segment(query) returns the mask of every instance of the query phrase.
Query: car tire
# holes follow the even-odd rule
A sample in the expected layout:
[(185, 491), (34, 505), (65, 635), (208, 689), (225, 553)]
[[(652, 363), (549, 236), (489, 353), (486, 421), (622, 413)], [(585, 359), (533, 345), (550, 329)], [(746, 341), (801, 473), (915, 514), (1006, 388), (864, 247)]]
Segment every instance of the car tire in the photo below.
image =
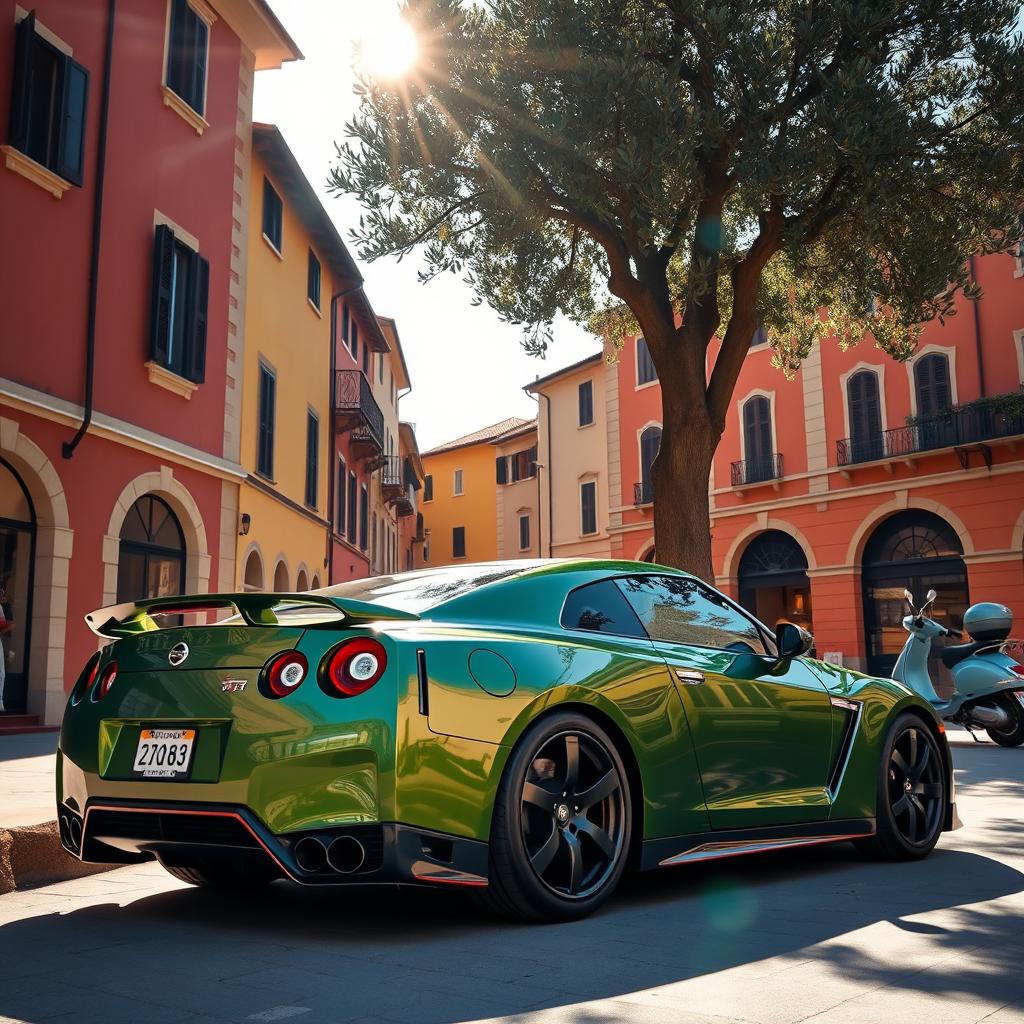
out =
[(220, 861), (202, 861), (186, 867), (162, 865), (166, 871), (176, 879), (198, 887), (217, 889), (228, 891), (243, 891), (262, 888), (279, 876), (268, 866)]
[(627, 865), (633, 816), (628, 775), (617, 747), (606, 731), (585, 715), (564, 710), (546, 717), (530, 728), (517, 744), (505, 768), (496, 798), (490, 837), (489, 886), (480, 894), (485, 905), (503, 916), (534, 921), (560, 921), (578, 919), (595, 911), (615, 890)]
[(927, 856), (935, 846), (943, 827), (949, 798), (947, 769), (933, 731), (917, 716), (905, 713), (898, 716), (890, 726), (883, 744), (878, 773), (876, 796), (876, 834), (854, 842), (858, 849), (872, 859), (904, 861), (917, 860)]
[(997, 699), (1011, 719), (1011, 726), (1006, 730), (986, 729), (987, 734), (992, 741), (1001, 746), (1008, 747), (1020, 746), (1024, 741), (1024, 709), (1012, 693), (1003, 693)]

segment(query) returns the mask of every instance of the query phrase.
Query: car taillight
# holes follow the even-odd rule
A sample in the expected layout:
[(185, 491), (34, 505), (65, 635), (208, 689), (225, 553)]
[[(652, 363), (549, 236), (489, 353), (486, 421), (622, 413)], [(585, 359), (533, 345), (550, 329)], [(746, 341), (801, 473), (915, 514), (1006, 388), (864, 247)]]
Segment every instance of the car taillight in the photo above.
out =
[(328, 655), (323, 674), (325, 689), (334, 696), (351, 697), (364, 693), (379, 681), (387, 667), (387, 655), (382, 643), (368, 637), (346, 641)]
[(265, 672), (266, 685), (270, 695), (276, 698), (281, 698), (295, 691), (306, 677), (308, 670), (308, 662), (304, 655), (297, 651), (289, 651), (274, 658), (267, 666)]
[(89, 691), (95, 682), (98, 672), (100, 657), (100, 652), (96, 651), (87, 661), (72, 691), (71, 700), (72, 705), (77, 705)]
[(116, 662), (111, 661), (107, 664), (99, 675), (99, 679), (94, 691), (94, 700), (100, 700), (106, 697), (109, 693), (116, 678), (118, 669)]
[(1024, 666), (1015, 663), (1010, 666), (1012, 672), (1019, 677), (1024, 678)]

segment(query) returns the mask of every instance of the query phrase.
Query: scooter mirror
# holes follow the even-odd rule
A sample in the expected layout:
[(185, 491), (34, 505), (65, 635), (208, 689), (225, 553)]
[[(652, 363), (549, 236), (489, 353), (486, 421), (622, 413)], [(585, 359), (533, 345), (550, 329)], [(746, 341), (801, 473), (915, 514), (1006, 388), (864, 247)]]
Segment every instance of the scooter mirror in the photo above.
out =
[(926, 596), (926, 604), (930, 604), (936, 600), (937, 596), (937, 592), (933, 589), (929, 589)]
[(913, 594), (909, 590), (905, 588), (904, 593), (904, 598), (912, 608), (914, 605), (914, 601)]

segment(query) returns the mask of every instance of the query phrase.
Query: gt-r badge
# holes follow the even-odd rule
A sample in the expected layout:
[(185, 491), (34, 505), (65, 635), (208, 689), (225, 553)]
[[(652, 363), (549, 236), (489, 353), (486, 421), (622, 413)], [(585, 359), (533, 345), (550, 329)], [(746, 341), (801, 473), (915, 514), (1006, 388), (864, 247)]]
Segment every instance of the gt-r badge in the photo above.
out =
[(172, 647), (168, 653), (168, 659), (169, 663), (172, 667), (176, 667), (182, 664), (187, 658), (189, 654), (189, 648), (187, 644), (183, 642), (179, 642)]
[(223, 679), (220, 684), (222, 692), (229, 693), (240, 692), (244, 691), (246, 684), (246, 680), (238, 679)]

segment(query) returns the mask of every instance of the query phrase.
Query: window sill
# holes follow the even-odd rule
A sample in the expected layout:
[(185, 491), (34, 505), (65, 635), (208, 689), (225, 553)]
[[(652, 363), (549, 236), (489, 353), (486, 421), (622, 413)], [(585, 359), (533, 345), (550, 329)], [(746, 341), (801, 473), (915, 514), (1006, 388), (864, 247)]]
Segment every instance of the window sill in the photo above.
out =
[(261, 232), (262, 239), (278, 259), (283, 262), (283, 255), (279, 249), (265, 232)]
[(162, 85), (161, 88), (165, 105), (176, 113), (193, 128), (198, 136), (202, 136), (205, 130), (210, 127), (209, 122), (171, 89), (166, 85)]
[(47, 191), (56, 199), (60, 199), (64, 192), (73, 187), (72, 183), (61, 177), (28, 156), (11, 146), (5, 144), (0, 146), (0, 151), (4, 154), (6, 167)]
[(144, 364), (147, 370), (150, 383), (157, 385), (187, 400), (191, 398), (192, 394), (197, 390), (199, 385), (180, 376), (162, 365), (150, 360)]
[(270, 485), (277, 486), (277, 480), (263, 473), (258, 468), (255, 472), (256, 477)]
[(579, 424), (577, 429), (581, 430), (589, 428), (595, 426), (596, 422), (593, 420), (589, 422), (584, 424)]
[(655, 386), (660, 383), (659, 379), (654, 379), (654, 380), (642, 383), (635, 384), (635, 390), (638, 391), (650, 388)]
[(311, 308), (318, 318), (323, 319), (323, 314), (320, 308), (307, 295), (307, 302)]

